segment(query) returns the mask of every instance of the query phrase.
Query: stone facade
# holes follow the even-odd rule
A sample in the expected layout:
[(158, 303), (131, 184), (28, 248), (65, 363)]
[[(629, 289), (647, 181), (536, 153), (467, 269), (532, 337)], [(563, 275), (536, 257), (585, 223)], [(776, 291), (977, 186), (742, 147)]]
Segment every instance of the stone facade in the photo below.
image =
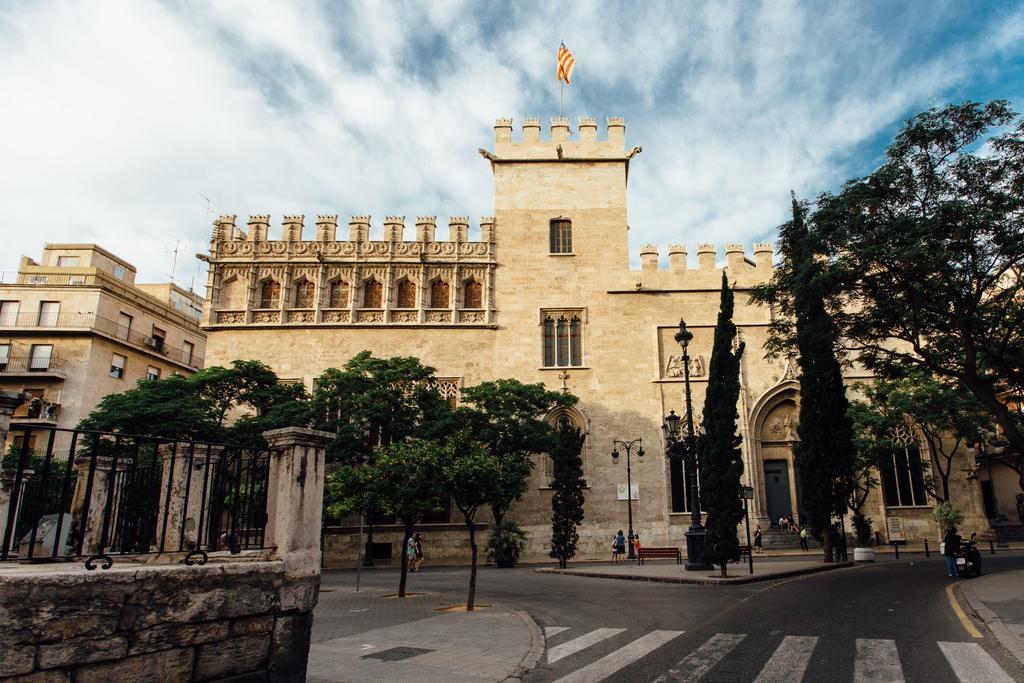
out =
[(260, 674), (272, 680), (304, 680), (311, 624), (319, 583), (317, 574), (296, 577), (285, 573), (283, 561), (155, 567), (119, 566), (101, 572), (33, 567), (0, 575), (0, 679), (18, 681), (207, 681), (245, 674)]
[[(580, 558), (606, 558), (614, 531), (626, 527), (625, 464), (611, 459), (612, 441), (642, 438), (648, 457), (632, 466), (634, 527), (647, 545), (680, 545), (688, 521), (683, 478), (663, 456), (661, 420), (671, 410), (683, 414), (682, 353), (672, 338), (682, 317), (695, 335), (690, 347), (695, 412), (703, 404), (723, 267), (736, 291), (735, 323), (748, 349), (742, 361), (739, 431), (743, 438), (744, 481), (755, 488), (751, 521), (766, 527), (781, 514), (798, 514), (797, 483), (792, 454), (799, 393), (794, 359), (766, 360), (763, 352), (772, 312), (750, 304), (750, 288), (772, 276), (774, 255), (769, 244), (739, 245), (698, 244), (693, 265), (687, 246), (641, 246), (639, 270), (629, 269), (627, 191), (630, 165), (641, 148), (625, 149), (623, 120), (608, 118), (605, 136), (598, 140), (596, 120), (584, 117), (574, 135), (565, 119), (552, 119), (549, 137), (542, 138), (539, 119), (526, 119), (514, 138), (511, 119), (497, 120), (493, 151), (480, 150), (494, 176), (494, 216), (482, 218), (472, 240), (466, 218), (451, 217), (446, 241), (437, 239), (435, 217), (418, 217), (411, 232), (402, 216), (385, 218), (382, 239), (371, 239), (371, 218), (357, 215), (349, 221), (347, 239), (339, 239), (337, 216), (319, 215), (310, 240), (302, 216), (286, 216), (280, 240), (270, 238), (270, 216), (252, 215), (243, 228), (233, 215), (216, 220), (209, 255), (207, 306), (204, 315), (210, 364), (223, 364), (237, 358), (259, 358), (283, 377), (303, 381), (309, 389), (317, 376), (367, 348), (379, 356), (416, 355), (459, 388), (506, 376), (574, 392), (581, 400), (566, 416), (585, 431), (586, 520), (580, 530)], [(546, 558), (550, 533), (550, 466), (539, 458), (527, 494), (511, 513), (530, 534), (526, 560)], [(902, 516), (914, 538), (937, 535), (929, 524), (931, 501), (889, 507), (875, 494), (867, 511), (884, 534), (888, 516)], [(426, 547), (434, 559), (457, 561), (466, 558), (465, 531), (443, 525), (431, 526)], [(327, 530), (328, 563), (349, 562), (356, 552), (356, 527)], [(978, 481), (957, 466), (958, 504), (969, 509), (979, 528), (987, 528), (977, 500)], [(399, 559), (397, 529), (377, 527), (374, 541), (392, 544), (392, 561)], [(846, 377), (850, 384), (870, 377), (854, 365)]]
[[(30, 394), (25, 404), (14, 415), (11, 439), (16, 440), (28, 426), (73, 428), (108, 394), (125, 391), (148, 376), (166, 377), (173, 373), (190, 374), (204, 365), (205, 334), (198, 326), (202, 297), (171, 284), (136, 284), (134, 266), (94, 244), (46, 244), (39, 262), (23, 257), (17, 273), (5, 273), (0, 288), (0, 389)], [(54, 445), (58, 451), (68, 447), (62, 438)]]

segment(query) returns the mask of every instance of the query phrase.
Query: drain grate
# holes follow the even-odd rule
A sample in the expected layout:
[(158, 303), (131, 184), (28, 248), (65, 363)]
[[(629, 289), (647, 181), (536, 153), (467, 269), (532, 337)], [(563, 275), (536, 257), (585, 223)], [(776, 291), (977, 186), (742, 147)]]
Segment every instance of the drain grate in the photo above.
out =
[(433, 652), (433, 650), (421, 648), (404, 647), (396, 647), (360, 657), (363, 659), (377, 659), (391, 662), (404, 660), (424, 654)]

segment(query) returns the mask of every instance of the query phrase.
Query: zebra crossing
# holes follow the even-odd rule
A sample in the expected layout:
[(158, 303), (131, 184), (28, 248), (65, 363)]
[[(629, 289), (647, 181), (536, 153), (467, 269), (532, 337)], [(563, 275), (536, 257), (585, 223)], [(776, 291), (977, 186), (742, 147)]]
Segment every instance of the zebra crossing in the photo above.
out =
[[(602, 656), (562, 675), (554, 683), (595, 683), (607, 679), (662, 648), (671, 648), (673, 642), (686, 632), (673, 630), (653, 630)], [(655, 683), (678, 681), (696, 683), (706, 676), (747, 638), (748, 634), (734, 633), (717, 633), (687, 653), (655, 679)], [(853, 683), (897, 683), (905, 680), (899, 649), (893, 639), (855, 638)], [(806, 675), (819, 639), (814, 636), (785, 635), (753, 680), (757, 683), (801, 683)], [(962, 682), (1011, 683), (1015, 680), (976, 642), (936, 642), (937, 647), (955, 678)], [(549, 646), (544, 660), (561, 674), (569, 656), (590, 653), (592, 648), (626, 632), (624, 628), (600, 628), (583, 632), (564, 626), (547, 626), (544, 630)]]

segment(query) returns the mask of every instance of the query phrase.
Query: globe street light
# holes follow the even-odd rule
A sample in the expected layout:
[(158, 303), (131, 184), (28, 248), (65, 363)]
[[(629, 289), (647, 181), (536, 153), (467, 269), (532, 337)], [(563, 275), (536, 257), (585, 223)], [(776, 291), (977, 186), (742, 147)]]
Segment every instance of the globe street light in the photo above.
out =
[(631, 451), (634, 446), (638, 446), (637, 455), (640, 462), (645, 454), (642, 444), (642, 439), (638, 438), (632, 441), (628, 442), (613, 440), (613, 448), (612, 455), (613, 463), (617, 463), (619, 456), (618, 448), (621, 447), (625, 450), (627, 462), (627, 497), (628, 519), (628, 559), (632, 560), (635, 559), (634, 535), (632, 514), (631, 461), (630, 462)]
[(692, 334), (686, 327), (685, 322), (680, 319), (679, 330), (673, 338), (682, 346), (686, 413), (686, 434), (682, 434), (680, 429), (681, 417), (676, 415), (673, 409), (664, 419), (662, 429), (666, 444), (666, 455), (670, 458), (679, 458), (684, 462), (689, 483), (688, 495), (691, 508), (691, 525), (685, 533), (687, 549), (687, 561), (685, 567), (688, 571), (704, 570), (709, 567), (704, 558), (705, 530), (702, 526), (697, 484), (698, 470), (696, 439), (693, 423), (690, 378), (689, 374), (690, 360), (688, 353), (688, 345), (693, 338)]

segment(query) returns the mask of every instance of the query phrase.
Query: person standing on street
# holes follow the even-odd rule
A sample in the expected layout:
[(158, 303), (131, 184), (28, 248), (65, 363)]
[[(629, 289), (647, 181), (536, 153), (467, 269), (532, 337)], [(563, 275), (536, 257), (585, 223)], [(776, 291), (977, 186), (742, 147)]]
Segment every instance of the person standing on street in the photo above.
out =
[(756, 525), (756, 526), (753, 538), (754, 538), (754, 551), (757, 555), (763, 553), (762, 540), (762, 531), (760, 525)]
[(414, 571), (419, 571), (424, 559), (421, 536), (419, 532), (416, 532), (413, 537), (414, 540), (415, 556), (413, 564), (414, 566)]
[(800, 543), (801, 549), (805, 551), (809, 550), (808, 543), (808, 538), (810, 534), (806, 526), (801, 525), (799, 533)]
[(950, 577), (955, 577), (957, 573), (956, 566), (956, 554), (959, 549), (961, 538), (956, 532), (956, 528), (950, 525), (944, 538), (943, 555), (946, 561), (947, 575)]
[(410, 536), (406, 545), (406, 561), (409, 572), (416, 572), (416, 549), (414, 537)]
[(612, 556), (613, 562), (617, 562), (621, 561), (622, 557), (625, 553), (626, 541), (623, 531), (620, 529), (613, 540), (612, 548), (613, 554)]
[(634, 536), (634, 542), (633, 540), (634, 547), (634, 551), (637, 558), (639, 558), (641, 548), (640, 537), (637, 532)]

